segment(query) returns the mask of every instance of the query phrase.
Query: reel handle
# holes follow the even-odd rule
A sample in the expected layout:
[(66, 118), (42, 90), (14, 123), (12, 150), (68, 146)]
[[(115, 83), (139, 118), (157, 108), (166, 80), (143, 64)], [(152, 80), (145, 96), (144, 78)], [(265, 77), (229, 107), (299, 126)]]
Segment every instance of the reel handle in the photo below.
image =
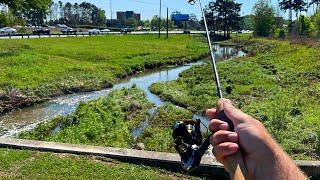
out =
[[(227, 165), (229, 172), (231, 180), (243, 180), (248, 179), (248, 176), (247, 171), (241, 151), (239, 151), (239, 152), (226, 158), (227, 162)], [(219, 119), (223, 121), (228, 123), (230, 132), (231, 131), (234, 132), (234, 127), (233, 123), (226, 115), (223, 109), (220, 111)]]

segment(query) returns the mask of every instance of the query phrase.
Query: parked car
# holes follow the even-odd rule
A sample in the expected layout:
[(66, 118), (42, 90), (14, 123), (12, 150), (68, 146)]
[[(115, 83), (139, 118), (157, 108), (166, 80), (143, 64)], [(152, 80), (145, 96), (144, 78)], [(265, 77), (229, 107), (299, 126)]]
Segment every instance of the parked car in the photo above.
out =
[(88, 31), (89, 33), (89, 35), (96, 34), (100, 34), (102, 32), (98, 29), (92, 29)]
[(129, 28), (124, 28), (122, 29), (121, 30), (121, 34), (125, 34), (130, 33), (133, 31)]
[(0, 30), (0, 34), (3, 35), (13, 35), (17, 33), (17, 30), (13, 28), (7, 27), (2, 28)]
[(101, 32), (106, 33), (111, 32), (111, 30), (109, 29), (104, 29), (102, 30), (101, 31)]
[(51, 31), (50, 29), (46, 28), (45, 28), (41, 27), (43, 28), (38, 28), (34, 30), (33, 29), (33, 34), (39, 34), (37, 35), (44, 34), (50, 35)]
[(56, 24), (55, 27), (58, 28), (63, 29), (68, 28), (68, 26), (64, 24)]
[(65, 34), (76, 34), (77, 32), (78, 31), (70, 27), (68, 27), (66, 28), (61, 30), (62, 33)]

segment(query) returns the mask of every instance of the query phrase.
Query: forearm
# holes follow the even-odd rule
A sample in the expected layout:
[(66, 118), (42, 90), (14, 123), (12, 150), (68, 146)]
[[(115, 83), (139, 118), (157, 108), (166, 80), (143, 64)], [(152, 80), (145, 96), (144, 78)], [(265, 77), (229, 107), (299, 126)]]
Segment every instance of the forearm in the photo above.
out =
[(272, 144), (270, 157), (261, 158), (266, 162), (265, 162), (257, 164), (257, 166), (252, 177), (252, 179), (268, 179), (268, 180), (272, 179), (279, 180), (283, 179), (298, 180), (302, 180), (307, 179), (307, 178), (302, 171), (298, 168), (294, 162), (279, 146), (274, 140), (269, 144)]

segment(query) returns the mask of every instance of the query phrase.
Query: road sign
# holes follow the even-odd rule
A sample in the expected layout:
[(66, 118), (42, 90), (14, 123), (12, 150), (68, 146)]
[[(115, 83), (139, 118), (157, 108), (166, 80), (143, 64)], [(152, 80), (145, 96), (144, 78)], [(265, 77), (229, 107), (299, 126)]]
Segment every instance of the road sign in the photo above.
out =
[(172, 16), (172, 21), (188, 21), (190, 17), (189, 14), (176, 14)]

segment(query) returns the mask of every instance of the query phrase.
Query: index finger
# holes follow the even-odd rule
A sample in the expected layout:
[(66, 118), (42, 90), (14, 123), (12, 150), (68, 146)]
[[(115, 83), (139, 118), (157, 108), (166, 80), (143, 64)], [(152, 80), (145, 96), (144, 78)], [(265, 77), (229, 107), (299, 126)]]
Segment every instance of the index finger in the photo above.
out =
[(216, 119), (220, 118), (219, 117), (219, 113), (216, 108), (211, 108), (213, 109), (209, 109), (206, 111), (206, 115), (209, 120)]

